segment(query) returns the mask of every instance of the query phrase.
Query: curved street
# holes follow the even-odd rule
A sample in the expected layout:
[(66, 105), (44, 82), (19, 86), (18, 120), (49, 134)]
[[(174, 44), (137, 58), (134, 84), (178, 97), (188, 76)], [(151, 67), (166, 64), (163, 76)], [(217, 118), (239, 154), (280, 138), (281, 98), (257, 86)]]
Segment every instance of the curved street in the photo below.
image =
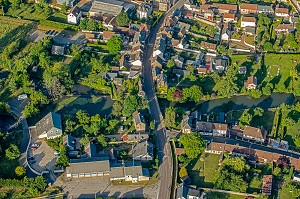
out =
[(160, 179), (159, 189), (157, 199), (167, 199), (173, 197), (171, 193), (173, 164), (171, 147), (167, 140), (165, 127), (163, 123), (163, 119), (158, 102), (154, 89), (154, 84), (152, 76), (151, 58), (153, 53), (153, 47), (156, 39), (156, 35), (163, 24), (165, 18), (171, 15), (174, 10), (183, 6), (185, 0), (180, 0), (164, 14), (156, 26), (152, 28), (148, 38), (148, 44), (145, 48), (145, 56), (143, 62), (143, 76), (144, 80), (143, 84), (143, 88), (145, 92), (152, 118), (155, 122), (156, 133), (158, 154), (160, 165), (159, 167)]

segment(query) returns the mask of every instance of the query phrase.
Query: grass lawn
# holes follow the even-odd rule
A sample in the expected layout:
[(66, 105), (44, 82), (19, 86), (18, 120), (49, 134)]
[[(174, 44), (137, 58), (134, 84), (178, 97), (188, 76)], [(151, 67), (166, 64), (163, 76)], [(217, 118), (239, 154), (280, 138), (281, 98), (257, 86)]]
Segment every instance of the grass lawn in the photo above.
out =
[(254, 39), (254, 35), (245, 35), (245, 41), (247, 44), (254, 45), (255, 43)]
[(243, 199), (246, 197), (244, 196), (237, 195), (224, 193), (213, 192), (208, 192), (207, 194), (207, 198), (210, 199)]
[[(220, 155), (214, 154), (207, 154), (203, 153), (199, 159), (195, 159), (190, 162), (187, 166), (188, 173), (192, 180), (192, 184), (202, 187), (212, 188), (217, 176), (217, 172), (219, 161)], [(204, 160), (204, 162), (200, 161), (202, 157)]]
[(153, 185), (158, 183), (159, 177), (158, 172), (155, 172), (152, 177), (151, 177), (149, 181), (142, 181), (134, 183), (130, 182), (132, 181), (117, 180), (112, 182), (112, 185), (117, 185), (115, 186), (124, 185), (126, 186), (131, 185), (135, 185), (135, 186), (139, 185), (146, 186)]
[(87, 46), (90, 47), (94, 48), (101, 52), (105, 53), (109, 53), (108, 48), (106, 43), (96, 44), (94, 44), (88, 43)]
[(9, 9), (6, 15), (9, 15), (15, 17), (19, 17), (23, 19), (27, 19), (37, 21), (42, 19), (46, 19), (47, 15), (44, 11), (43, 9), (36, 9), (35, 5), (33, 4), (29, 4), (25, 3), (27, 4), (20, 4), (20, 8), (18, 9)]
[(67, 18), (67, 16), (65, 14), (61, 13), (55, 13), (47, 19), (49, 19), (49, 20), (62, 23), (68, 23)]
[[(292, 76), (290, 75), (295, 72), (299, 71), (298, 67), (300, 63), (300, 55), (298, 54), (266, 54), (264, 58), (264, 66), (262, 66), (261, 76), (265, 77), (264, 78), (263, 83), (267, 83), (270, 82), (274, 84), (275, 85), (274, 92), (294, 93), (299, 96), (299, 89), (297, 85), (299, 85), (299, 77), (298, 80), (293, 80)], [(294, 91), (296, 90), (296, 93)]]

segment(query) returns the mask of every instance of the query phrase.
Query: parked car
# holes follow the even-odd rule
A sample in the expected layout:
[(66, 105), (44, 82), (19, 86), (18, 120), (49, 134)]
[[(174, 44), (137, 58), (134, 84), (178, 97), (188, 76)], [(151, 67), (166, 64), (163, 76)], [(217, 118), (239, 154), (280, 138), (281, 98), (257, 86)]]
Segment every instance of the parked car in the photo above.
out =
[(30, 146), (33, 148), (39, 148), (40, 146), (40, 144), (36, 143), (35, 143)]
[(26, 99), (27, 99), (28, 95), (27, 97), (27, 94), (22, 94), (18, 96), (18, 100), (20, 101)]
[(56, 157), (60, 155), (60, 152), (56, 150), (55, 152), (54, 150), (54, 154)]

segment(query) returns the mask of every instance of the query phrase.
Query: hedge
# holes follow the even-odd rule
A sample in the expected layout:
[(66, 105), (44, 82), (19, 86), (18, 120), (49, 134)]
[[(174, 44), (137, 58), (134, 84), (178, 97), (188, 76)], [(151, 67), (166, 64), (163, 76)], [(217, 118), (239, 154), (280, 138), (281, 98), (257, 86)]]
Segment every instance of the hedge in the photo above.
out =
[(48, 20), (41, 20), (40, 23), (40, 25), (46, 26), (54, 28), (63, 29), (73, 31), (78, 31), (78, 27), (74, 25), (66, 24), (58, 22), (56, 22)]

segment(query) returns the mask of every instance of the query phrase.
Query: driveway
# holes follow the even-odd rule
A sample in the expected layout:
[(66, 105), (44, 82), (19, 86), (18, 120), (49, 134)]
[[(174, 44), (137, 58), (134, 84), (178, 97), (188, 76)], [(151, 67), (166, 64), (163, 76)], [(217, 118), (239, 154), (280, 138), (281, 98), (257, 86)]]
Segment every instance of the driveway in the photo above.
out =
[(146, 198), (153, 199), (157, 198), (158, 189), (158, 185), (153, 185), (145, 187), (139, 186), (119, 186), (111, 185), (109, 179), (109, 175), (104, 177), (91, 178), (81, 179), (77, 179), (64, 182), (64, 192), (71, 198), (92, 198), (101, 197), (105, 198), (109, 197), (122, 198)]
[(59, 34), (53, 38), (55, 44), (60, 45), (75, 44), (80, 45), (84, 42), (85, 36), (85, 34), (80, 32), (77, 32), (76, 34), (72, 36), (70, 35), (63, 34)]

